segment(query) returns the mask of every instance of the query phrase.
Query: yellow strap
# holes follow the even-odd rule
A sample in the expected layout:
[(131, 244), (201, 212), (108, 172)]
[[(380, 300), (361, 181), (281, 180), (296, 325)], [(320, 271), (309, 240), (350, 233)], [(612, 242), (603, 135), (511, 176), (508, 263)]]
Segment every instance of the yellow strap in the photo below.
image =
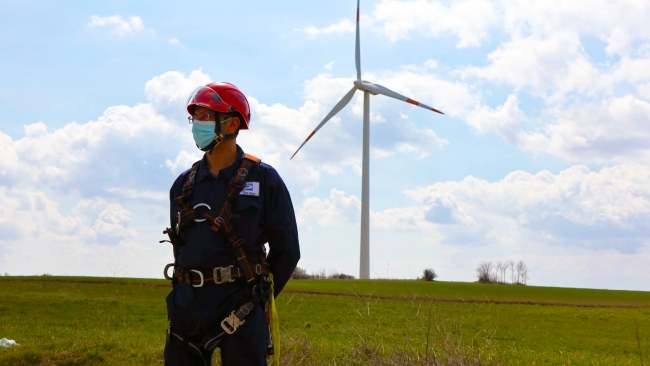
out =
[(271, 282), (271, 287), (270, 306), (267, 308), (269, 321), (269, 326), (271, 327), (271, 331), (272, 339), (274, 347), (273, 362), (273, 366), (280, 366), (280, 342), (279, 325), (279, 321), (276, 307), (274, 299), (274, 290), (273, 273), (269, 274)]

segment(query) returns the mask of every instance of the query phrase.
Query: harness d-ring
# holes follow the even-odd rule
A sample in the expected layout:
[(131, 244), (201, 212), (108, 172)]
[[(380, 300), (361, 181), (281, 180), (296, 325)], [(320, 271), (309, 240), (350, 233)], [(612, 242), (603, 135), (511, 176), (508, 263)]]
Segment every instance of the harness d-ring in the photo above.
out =
[[(196, 207), (204, 206), (208, 208), (208, 210), (211, 210), (211, 207), (208, 205), (204, 203), (199, 203), (192, 208), (194, 209), (198, 208)], [(201, 222), (206, 221), (205, 217), (204, 219), (194, 219), (195, 222)]]

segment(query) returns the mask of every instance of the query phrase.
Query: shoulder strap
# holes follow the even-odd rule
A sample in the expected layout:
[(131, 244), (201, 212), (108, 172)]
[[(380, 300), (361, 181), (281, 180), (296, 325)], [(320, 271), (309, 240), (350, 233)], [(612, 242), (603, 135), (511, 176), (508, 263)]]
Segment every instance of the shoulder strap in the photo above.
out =
[[(230, 188), (226, 200), (226, 201), (233, 205), (240, 193), (244, 189), (249, 172), (254, 168), (261, 163), (261, 159), (249, 154), (244, 154), (242, 160), (240, 167), (237, 172), (237, 173), (231, 180), (229, 184)], [(222, 214), (224, 211), (222, 208)]]
[(229, 191), (218, 217), (213, 218), (206, 214), (207, 218), (214, 223), (211, 227), (213, 231), (223, 233), (226, 239), (228, 245), (233, 255), (237, 260), (237, 264), (242, 271), (245, 279), (247, 283), (252, 284), (256, 277), (256, 272), (260, 272), (250, 264), (252, 263), (248, 260), (244, 246), (243, 239), (237, 234), (232, 219), (232, 209), (241, 191), (244, 189), (249, 172), (258, 165), (262, 160), (249, 154), (245, 154), (236, 175), (231, 179)]
[(188, 178), (183, 187), (182, 191), (181, 196), (177, 197), (176, 200), (179, 205), (181, 209), (185, 209), (187, 203), (191, 199), (195, 185), (196, 175), (200, 166), (201, 160), (199, 160), (192, 165)]

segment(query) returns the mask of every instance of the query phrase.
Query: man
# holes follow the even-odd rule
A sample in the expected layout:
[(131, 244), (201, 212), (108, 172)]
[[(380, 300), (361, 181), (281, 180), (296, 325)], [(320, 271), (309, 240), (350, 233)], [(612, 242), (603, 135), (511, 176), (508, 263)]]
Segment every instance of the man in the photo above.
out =
[[(198, 88), (190, 96), (187, 105), (193, 136), (198, 148), (205, 152), (203, 158), (177, 178), (170, 190), (171, 210), (171, 227), (166, 230), (173, 245), (175, 262), (165, 269), (165, 277), (172, 279), (173, 288), (167, 297), (169, 328), (164, 354), (166, 365), (210, 365), (212, 352), (217, 346), (221, 348), (222, 365), (266, 365), (265, 356), (273, 351), (265, 309), (270, 302), (270, 276), (273, 280), (275, 297), (280, 292), (293, 273), (300, 256), (296, 221), (289, 193), (278, 173), (270, 166), (243, 152), (235, 140), (240, 130), (249, 129), (250, 109), (247, 99), (236, 86), (223, 82), (214, 82)], [(174, 267), (173, 277), (168, 277), (167, 269)], [(267, 258), (264, 243), (268, 243), (269, 251)]]

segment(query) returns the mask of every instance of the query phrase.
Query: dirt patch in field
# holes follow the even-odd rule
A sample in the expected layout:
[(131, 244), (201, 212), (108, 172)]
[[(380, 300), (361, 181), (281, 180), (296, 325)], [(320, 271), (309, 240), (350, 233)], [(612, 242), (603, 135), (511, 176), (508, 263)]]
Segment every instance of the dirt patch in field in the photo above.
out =
[(364, 294), (355, 293), (331, 292), (304, 290), (290, 290), (286, 289), (282, 292), (292, 293), (333, 296), (342, 296), (363, 298), (386, 299), (412, 301), (448, 302), (457, 303), (497, 304), (522, 305), (555, 306), (576, 307), (599, 308), (640, 308), (640, 305), (601, 304), (565, 303), (530, 301), (500, 300), (480, 299), (464, 299), (442, 298), (414, 296), (409, 297), (394, 295), (380, 295), (368, 293)]

